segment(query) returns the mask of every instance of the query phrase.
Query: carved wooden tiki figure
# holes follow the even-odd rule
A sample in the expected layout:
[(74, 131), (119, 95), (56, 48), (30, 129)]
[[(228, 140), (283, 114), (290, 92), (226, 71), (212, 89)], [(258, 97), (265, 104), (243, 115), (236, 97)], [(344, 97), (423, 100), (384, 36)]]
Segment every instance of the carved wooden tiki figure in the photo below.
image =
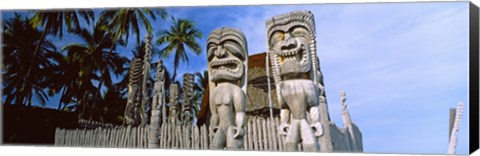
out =
[(138, 108), (141, 102), (141, 96), (142, 74), (142, 69), (143, 64), (141, 59), (139, 58), (133, 58), (131, 62), (129, 74), (128, 95), (127, 103), (124, 116), (125, 116), (125, 124), (130, 125), (136, 125), (140, 124), (140, 115), (139, 108)]
[(147, 124), (148, 119), (147, 118), (146, 107), (150, 97), (151, 91), (147, 86), (149, 78), (151, 78), (150, 72), (151, 66), (151, 60), (152, 50), (151, 43), (152, 35), (148, 34), (145, 37), (145, 46), (144, 48), (145, 52), (143, 62), (143, 70), (142, 72), (143, 76), (142, 85), (142, 89), (141, 106), (140, 104), (139, 111), (141, 120), (141, 124), (142, 126)]
[(161, 107), (161, 119), (162, 119), (161, 123), (167, 123), (167, 117), (165, 95), (165, 67), (163, 66), (163, 62), (160, 58), (159, 62), (158, 60), (157, 71), (155, 79), (156, 81), (154, 85), (154, 94), (153, 103), (155, 103), (153, 107)]
[(179, 92), (179, 88), (178, 84), (171, 84), (169, 89), (170, 95), (170, 106), (169, 121), (172, 125), (176, 125), (178, 121), (178, 117), (177, 119), (178, 114), (177, 109), (178, 111), (179, 98), (180, 94)]
[(158, 143), (158, 135), (160, 127), (161, 124), (166, 123), (161, 121), (161, 119), (166, 120), (161, 115), (165, 116), (165, 104), (164, 77), (165, 73), (162, 60), (160, 59), (158, 62), (157, 69), (155, 77), (154, 90), (151, 106), (150, 128), (149, 139), (149, 147), (152, 148), (158, 148), (159, 144)]
[(245, 35), (239, 30), (231, 28), (219, 28), (210, 33), (207, 40), (207, 52), (210, 95), (209, 101), (210, 109), (212, 115), (210, 119), (210, 133), (213, 134), (213, 140), (211, 143), (211, 149), (234, 149), (235, 150), (243, 148), (243, 137), (245, 133), (244, 127), (246, 122), (245, 108), (246, 102), (247, 72), (248, 64), (247, 66), (248, 55), (246, 39)]
[(277, 90), (277, 96), (281, 109), (280, 115), (281, 123), (279, 127), (279, 133), (286, 136), (284, 142), (287, 151), (297, 151), (297, 144), (301, 142), (303, 146), (304, 151), (319, 151), (319, 144), (316, 137), (320, 137), (323, 133), (322, 125), (320, 121), (319, 104), (319, 99), (320, 91), (318, 83), (317, 58), (315, 47), (315, 33), (314, 18), (312, 13), (308, 11), (299, 11), (280, 15), (266, 21), (268, 49), (271, 61), (273, 65), (273, 72)]
[[(165, 114), (164, 110), (160, 111), (160, 110), (165, 108), (165, 90), (164, 86), (165, 76), (165, 70), (163, 65), (163, 61), (161, 59), (159, 60), (158, 60), (155, 77), (154, 90), (154, 95), (152, 99), (152, 110), (158, 110), (160, 115), (161, 114), (163, 115)], [(164, 119), (164, 117), (160, 117), (158, 118)]]
[(194, 88), (194, 75), (189, 73), (185, 73), (187, 74), (184, 74), (183, 93), (182, 112), (182, 117), (181, 115), (182, 123), (185, 124), (191, 125), (193, 122), (193, 116), (192, 107)]

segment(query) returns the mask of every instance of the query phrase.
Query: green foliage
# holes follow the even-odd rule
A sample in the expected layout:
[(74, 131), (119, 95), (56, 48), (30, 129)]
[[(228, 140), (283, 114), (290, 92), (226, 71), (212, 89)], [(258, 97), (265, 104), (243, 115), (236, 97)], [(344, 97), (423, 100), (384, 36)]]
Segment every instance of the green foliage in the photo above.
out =
[(48, 10), (42, 11), (36, 11), (31, 21), (34, 27), (40, 27), (40, 26), (44, 28), (45, 32), (52, 34), (61, 38), (63, 37), (63, 27), (66, 26), (68, 32), (72, 32), (81, 28), (80, 23), (81, 23), (80, 18), (82, 18), (89, 25), (94, 19), (94, 14), (92, 9), (88, 9), (86, 10), (82, 10), (60, 11), (52, 11)]
[[(57, 51), (54, 45), (49, 41), (40, 39), (44, 32), (37, 29), (30, 24), (30, 19), (24, 18), (17, 14), (14, 18), (10, 19), (3, 23), (3, 33), (4, 39), (2, 43), (2, 48), (4, 51), (4, 59), (2, 71), (4, 88), (3, 91), (6, 97), (4, 103), (8, 105), (12, 104), (21, 105), (32, 105), (32, 96), (36, 96), (41, 105), (45, 106), (48, 96), (44, 88), (48, 87), (49, 77), (51, 73), (51, 69), (55, 66), (55, 62), (50, 60)], [(36, 47), (39, 47), (37, 53), (32, 53)]]
[(168, 30), (161, 30), (158, 34), (159, 38), (156, 41), (157, 44), (160, 45), (166, 44), (165, 48), (160, 50), (163, 55), (163, 57), (167, 57), (174, 53), (174, 71), (172, 76), (171, 81), (174, 81), (176, 77), (177, 69), (179, 65), (180, 61), (189, 62), (187, 54), (187, 48), (191, 50), (195, 54), (199, 56), (202, 50), (199, 44), (196, 39), (201, 39), (203, 35), (202, 35), (201, 31), (195, 28), (195, 23), (189, 20), (185, 19), (180, 19), (176, 20), (172, 17), (173, 22)]
[(165, 18), (167, 14), (164, 9), (160, 9), (154, 10), (146, 8), (142, 9), (138, 8), (125, 8), (118, 10), (106, 10), (101, 13), (99, 21), (101, 24), (103, 29), (108, 30), (112, 35), (114, 40), (119, 40), (122, 36), (126, 37), (124, 39), (128, 45), (128, 40), (131, 30), (136, 36), (136, 43), (139, 44), (141, 39), (140, 34), (140, 22), (147, 31), (148, 34), (152, 34), (153, 29), (149, 17), (154, 21), (156, 20), (158, 15), (162, 18)]
[[(144, 43), (140, 41), (141, 30), (152, 35), (155, 30), (151, 23), (160, 17), (165, 19), (167, 14), (164, 9), (125, 8), (117, 10), (103, 10), (97, 13), (90, 9), (82, 10), (54, 11), (36, 11), (32, 14), (18, 15), (11, 19), (5, 20), (2, 25), (4, 38), (2, 45), (4, 61), (1, 66), (3, 77), (3, 94), (2, 102), (7, 105), (22, 105), (31, 106), (33, 96), (42, 106), (46, 105), (51, 97), (59, 95), (58, 110), (69, 112), (75, 112), (79, 118), (86, 118), (111, 123), (122, 123), (128, 89), (128, 65), (130, 60), (119, 54), (118, 47), (126, 47), (130, 35), (136, 35), (136, 48), (131, 50), (135, 56), (143, 58), (144, 52)], [(153, 56), (169, 57), (171, 53), (175, 55), (173, 76), (166, 70), (165, 86), (167, 102), (169, 94), (168, 89), (170, 84), (179, 80), (175, 79), (180, 62), (188, 62), (188, 51), (198, 55), (203, 51), (196, 39), (202, 38), (202, 34), (195, 26), (194, 22), (184, 19), (176, 19), (172, 17), (171, 29), (158, 31), (157, 44), (166, 46), (162, 50), (153, 46)], [(195, 94), (194, 113), (198, 113), (199, 105), (208, 80), (208, 75), (205, 70), (202, 74), (197, 72), (198, 81), (195, 85)], [(76, 40), (58, 49), (50, 40), (51, 38), (63, 40), (73, 36)], [(150, 88), (153, 83), (153, 79), (149, 80)], [(152, 67), (156, 67), (156, 63), (152, 63)], [(120, 78), (119, 82), (113, 81)], [(101, 18), (96, 19), (96, 15)]]
[[(76, 30), (73, 34), (81, 38), (82, 42), (80, 43), (74, 43), (67, 45), (62, 48), (62, 51), (67, 52), (67, 60), (74, 63), (78, 72), (77, 76), (73, 77), (74, 79), (78, 79), (78, 81), (67, 81), (65, 85), (70, 85), (67, 83), (78, 82), (75, 89), (79, 89), (80, 93), (90, 93), (95, 94), (96, 91), (102, 89), (94, 86), (92, 80), (102, 81), (108, 89), (113, 87), (112, 74), (119, 76), (127, 72), (123, 67), (129, 60), (124, 57), (119, 55), (119, 53), (115, 51), (117, 46), (122, 45), (122, 42), (115, 42), (110, 34), (106, 30), (101, 29), (99, 25), (95, 25), (93, 32), (86, 29)], [(87, 112), (91, 118), (96, 115), (100, 114), (101, 108), (94, 105), (87, 104), (86, 97), (82, 97), (82, 94), (77, 94), (75, 99), (80, 99), (80, 103), (82, 104), (82, 110), (80, 113), (80, 117), (84, 117)], [(96, 75), (101, 71), (107, 71), (100, 75)]]

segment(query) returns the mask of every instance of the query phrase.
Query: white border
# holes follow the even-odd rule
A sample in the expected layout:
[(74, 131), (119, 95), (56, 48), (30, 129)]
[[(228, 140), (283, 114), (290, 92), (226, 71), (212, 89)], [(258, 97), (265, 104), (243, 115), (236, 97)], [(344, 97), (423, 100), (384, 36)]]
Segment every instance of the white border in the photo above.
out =
[[(382, 0), (381, 1), (377, 0), (294, 0), (296, 1), (288, 0), (240, 0), (242, 1), (234, 0), (183, 0), (179, 1), (157, 0), (137, 0), (133, 1), (129, 0), (79, 0), (75, 1), (69, 0), (39, 0), (41, 1), (33, 0), (0, 0), (0, 8), (9, 10), (10, 9), (53, 9), (76, 8), (100, 8), (123, 7), (139, 7), (154, 6), (158, 7), (171, 6), (196, 6), (241, 5), (255, 5), (278, 4), (296, 4), (329, 3), (363, 3), (386, 2), (432, 2), (432, 0)], [(453, 1), (451, 0), (433, 0), (434, 1)], [(479, 0), (474, 0), (478, 3)]]
[[(21, 9), (54, 9), (77, 8), (101, 8), (124, 7), (151, 7), (180, 6), (207, 6), (230, 5), (254, 5), (277, 4), (291, 4), (334, 3), (365, 3), (388, 2), (433, 2), (428, 0), (340, 0), (297, 0), (293, 1), (289, 0), (240, 0), (185, 0), (179, 1), (157, 0), (137, 0), (133, 1), (129, 0), (79, 0), (75, 1), (69, 0), (0, 0), (0, 11), (4, 10)], [(271, 152), (263, 152), (245, 151), (233, 152), (229, 151), (185, 150), (171, 150), (149, 149), (130, 149), (110, 148), (106, 149), (100, 148), (78, 148), (56, 147), (12, 146), (1, 145), (0, 148), (2, 155), (22, 155), (26, 154), (31, 155), (46, 155), (50, 156), (67, 154), (72, 155), (86, 156), (93, 155), (129, 155), (127, 156), (140, 155), (144, 156), (153, 155), (189, 155), (193, 156), (206, 154), (211, 155), (245, 156), (251, 154), (255, 155), (272, 156), (301, 155), (314, 155), (325, 154), (331, 156), (335, 156), (346, 155), (350, 156), (363, 155), (409, 155), (407, 154), (358, 154), (336, 153), (307, 153)], [(480, 0), (472, 0), (473, 3), (480, 7)], [(472, 155), (480, 155), (478, 150)], [(436, 1), (450, 1), (448, 0), (433, 0)]]
[[(22, 146), (0, 146), (0, 150), (3, 155), (15, 155), (56, 156), (65, 156), (66, 153), (69, 156), (90, 156), (103, 155), (126, 156), (168, 156), (172, 155), (177, 156), (199, 156), (203, 155), (214, 156), (243, 156), (247, 155), (278, 156), (317, 156), (321, 155), (332, 156), (362, 156), (366, 155), (383, 156), (397, 156), (404, 155), (408, 156), (411, 154), (375, 154), (353, 153), (318, 153), (296, 152), (281, 152), (259, 151), (225, 151), (203, 150), (181, 150), (171, 149), (167, 150), (159, 149), (136, 149), (114, 148), (83, 148), (61, 147), (44, 147)], [(426, 156), (424, 155), (418, 155), (421, 156)]]

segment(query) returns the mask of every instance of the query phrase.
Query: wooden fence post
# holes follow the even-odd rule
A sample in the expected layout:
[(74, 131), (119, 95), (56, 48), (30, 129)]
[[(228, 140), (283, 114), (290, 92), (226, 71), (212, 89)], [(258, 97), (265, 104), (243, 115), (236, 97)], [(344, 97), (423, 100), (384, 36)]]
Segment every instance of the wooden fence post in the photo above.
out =
[(248, 143), (247, 150), (253, 150), (252, 147), (252, 132), (251, 117), (249, 117), (247, 121), (247, 126), (246, 128), (247, 132), (246, 130), (246, 135), (248, 139), (247, 140)]

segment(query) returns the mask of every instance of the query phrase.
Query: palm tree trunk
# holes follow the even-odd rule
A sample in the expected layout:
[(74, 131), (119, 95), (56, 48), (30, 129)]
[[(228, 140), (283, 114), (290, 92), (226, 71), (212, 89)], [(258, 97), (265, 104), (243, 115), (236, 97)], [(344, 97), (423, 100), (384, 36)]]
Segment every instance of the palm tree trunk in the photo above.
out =
[(40, 42), (35, 46), (35, 50), (33, 52), (33, 56), (31, 60), (30, 59), (30, 64), (29, 64), (27, 69), (27, 73), (25, 77), (26, 81), (25, 80), (22, 84), (22, 87), (20, 89), (20, 99), (18, 99), (16, 100), (21, 102), (19, 103), (18, 101), (17, 104), (23, 105), (25, 102), (26, 93), (25, 92), (26, 86), (29, 81), (31, 72), (32, 72), (32, 68), (33, 62), (37, 56), (38, 51), (40, 47), (40, 45), (43, 41), (45, 37), (47, 31), (43, 31), (42, 34), (42, 36), (40, 38)]
[(171, 79), (171, 82), (175, 83), (175, 79), (177, 74), (177, 67), (174, 67), (174, 73)]
[[(101, 89), (101, 85), (102, 87), (104, 80), (103, 82), (103, 77), (105, 70), (105, 68), (103, 68), (101, 74), (102, 74), (101, 78), (97, 87), (97, 91), (95, 93), (94, 99), (92, 100), (94, 100), (92, 105), (91, 108), (92, 110), (90, 111), (96, 111), (93, 109), (96, 109), (96, 105), (99, 94), (100, 96)], [(91, 121), (93, 117), (91, 116), (96, 113), (91, 113), (89, 117), (89, 118)]]
[[(11, 105), (13, 104), (11, 103), (13, 99), (14, 96), (7, 96), (7, 97), (4, 104)], [(4, 92), (4, 94), (5, 94), (5, 93)]]
[[(34, 62), (34, 60), (37, 56), (40, 46), (44, 39), (47, 31), (45, 29), (42, 33), (39, 43), (36, 46), (31, 60), (30, 61), (29, 67), (28, 67), (26, 75), (26, 82), (23, 82), (22, 88), (20, 90), (20, 94), (21, 94), (20, 98), (22, 102), (21, 104), (25, 103), (23, 102), (25, 98), (25, 92), (26, 86), (28, 82), (31, 72), (32, 66)], [(28, 105), (31, 106), (31, 103)], [(17, 103), (18, 105), (18, 102)]]
[(61, 88), (63, 89), (60, 100), (59, 99), (58, 108), (59, 112), (61, 109), (62, 104), (61, 106), (62, 102), (62, 101), (64, 97), (66, 91), (66, 87), (64, 86)]
[[(99, 83), (97, 87), (97, 91), (95, 93), (94, 99), (92, 100), (94, 100), (91, 108), (93, 109), (97, 108), (96, 107), (97, 100), (101, 90), (101, 86), (102, 86), (104, 81), (103, 76), (105, 73), (107, 67), (105, 67), (104, 69), (103, 67), (101, 74)], [(109, 51), (109, 55), (113, 53), (113, 49), (115, 45), (116, 40), (111, 46)], [(91, 119), (93, 113), (92, 113), (89, 118)]]
[(28, 101), (26, 101), (28, 105), (28, 107), (31, 107), (32, 105), (32, 100), (31, 99), (32, 95), (31, 91), (26, 93), (28, 94), (27, 95), (26, 98), (27, 96), (26, 100)]
[(87, 93), (85, 93), (80, 101), (80, 102), (82, 105), (82, 109), (80, 113), (79, 114), (78, 119), (83, 119), (85, 112), (87, 103), (86, 105), (86, 101)]

